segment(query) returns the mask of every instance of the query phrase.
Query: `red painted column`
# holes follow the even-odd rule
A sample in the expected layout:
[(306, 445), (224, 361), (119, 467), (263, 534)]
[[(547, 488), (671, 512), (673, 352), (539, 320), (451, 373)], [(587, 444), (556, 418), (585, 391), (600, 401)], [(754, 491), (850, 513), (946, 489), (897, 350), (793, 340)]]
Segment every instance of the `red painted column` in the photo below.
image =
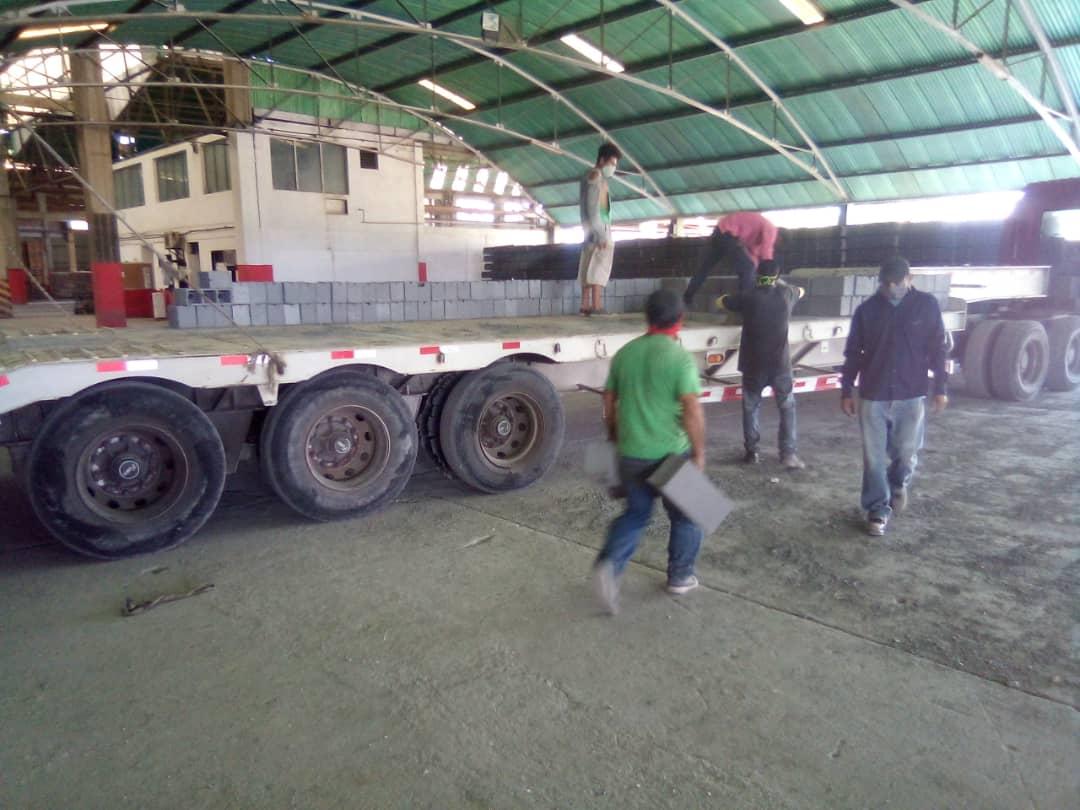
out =
[(418, 262), (418, 281), (422, 284), (426, 284), (428, 280), (428, 270), (426, 262)]
[(20, 268), (9, 268), (7, 271), (7, 278), (10, 290), (11, 300), (13, 304), (22, 305), (28, 303), (28, 284), (26, 276), (26, 271)]
[(122, 268), (120, 263), (95, 263), (91, 264), (94, 306), (97, 326), (120, 328), (127, 326)]

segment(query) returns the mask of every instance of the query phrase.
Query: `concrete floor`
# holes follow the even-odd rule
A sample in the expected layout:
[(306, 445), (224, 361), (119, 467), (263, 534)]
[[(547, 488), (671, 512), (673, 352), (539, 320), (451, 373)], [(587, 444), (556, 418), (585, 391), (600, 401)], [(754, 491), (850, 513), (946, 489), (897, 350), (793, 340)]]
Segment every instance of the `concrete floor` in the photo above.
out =
[[(1071, 808), (1080, 794), (1080, 636), (1076, 600), (1080, 570), (1080, 394), (1046, 396), (1028, 406), (955, 398), (953, 409), (932, 421), (912, 504), (882, 541), (862, 535), (856, 507), (860, 469), (858, 435), (830, 392), (799, 399), (805, 472), (784, 475), (773, 461), (748, 470), (735, 462), (741, 441), (737, 404), (709, 407), (710, 472), (737, 500), (738, 510), (704, 548), (698, 571), (706, 587), (677, 600), (661, 592), (666, 523), (660, 515), (625, 579), (623, 614), (613, 620), (596, 612), (588, 586), (589, 566), (616, 506), (580, 476), (583, 442), (599, 433), (595, 396), (568, 395), (569, 437), (559, 467), (533, 489), (497, 497), (472, 494), (423, 469), (399, 504), (372, 518), (319, 526), (292, 515), (249, 476), (236, 478), (211, 524), (184, 547), (154, 556), (103, 565), (72, 556), (43, 536), (10, 478), (0, 473), (1, 676), (0, 808), (979, 808)], [(142, 599), (213, 582), (211, 592), (126, 619), (119, 614), (126, 597)]]

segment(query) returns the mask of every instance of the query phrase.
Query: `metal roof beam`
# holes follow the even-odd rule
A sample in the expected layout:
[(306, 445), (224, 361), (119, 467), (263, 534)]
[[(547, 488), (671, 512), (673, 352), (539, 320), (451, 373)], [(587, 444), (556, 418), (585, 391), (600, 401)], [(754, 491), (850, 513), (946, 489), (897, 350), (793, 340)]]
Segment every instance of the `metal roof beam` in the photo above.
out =
[[(978, 124), (963, 124), (898, 132), (882, 135), (863, 136), (819, 143), (820, 148), (826, 150), (865, 145), (884, 144), (950, 134), (960, 134), (1035, 123), (1041, 120), (1035, 113), (1029, 115), (991, 121)], [(708, 167), (776, 156), (773, 150), (759, 150), (754, 152), (746, 152), (645, 166), (651, 172), (658, 172)], [(576, 182), (578, 177), (567, 177), (529, 184), (529, 188), (534, 190), (565, 185)], [(911, 169), (929, 168), (924, 166)]]
[[(292, 31), (284, 32), (241, 52), (241, 56), (252, 56), (267, 52), (272, 52), (272, 49), (297, 38), (305, 38), (307, 34), (320, 28), (322, 24), (318, 22), (313, 22), (293, 27)], [(361, 0), (357, 2), (347, 3), (348, 7), (353, 10), (359, 10), (373, 4), (378, 0)], [(326, 18), (333, 19), (348, 16), (346, 11), (335, 11), (327, 13)], [(322, 60), (317, 65), (329, 64)]]
[[(987, 54), (977, 45), (966, 37), (960, 30), (916, 7), (908, 0), (890, 0), (893, 4), (913, 15), (969, 51), (975, 60), (993, 75), (1009, 84), (1045, 122), (1047, 126), (1080, 166), (1080, 144), (1060, 123), (1061, 113), (1047, 105), (1033, 93), (1010, 71), (1005, 63)], [(1049, 60), (1048, 54), (1052, 54), (1053, 47), (1043, 33), (1043, 39), (1035, 50)], [(1069, 98), (1069, 88), (1059, 88), (1063, 103), (1068, 104), (1065, 99)], [(1075, 117), (1075, 105), (1069, 112)]]
[[(908, 66), (894, 70), (837, 81), (831, 81), (788, 88), (781, 91), (785, 100), (882, 83), (960, 68), (969, 67), (978, 63), (978, 59), (974, 57), (960, 57), (951, 60), (934, 62), (915, 67)], [(679, 109), (605, 122), (605, 127), (611, 131), (674, 121), (703, 114), (699, 109)], [(768, 98), (762, 94), (756, 93), (732, 98), (726, 109), (733, 110), (768, 103)], [(564, 131), (560, 137), (563, 141), (590, 135), (586, 129)], [(485, 146), (485, 151), (492, 153), (515, 147), (513, 143), (496, 143)], [(1080, 35), (1055, 43), (1055, 47), (1071, 47), (1080, 44)], [(1023, 57), (1039, 53), (1038, 47), (1014, 50), (1011, 55)], [(724, 105), (726, 100), (722, 98), (710, 101), (710, 105)]]
[[(170, 44), (177, 46), (181, 46), (199, 33), (205, 30), (203, 25), (197, 23), (180, 32), (176, 37), (172, 38)], [(258, 0), (234, 0), (222, 9), (222, 13), (231, 14), (253, 4)], [(212, 26), (217, 24), (221, 20), (215, 20), (207, 23), (207, 26)]]
[(1014, 0), (1026, 24), (1042, 51), (1059, 96), (1063, 103), (1072, 125), (1072, 135), (1075, 143), (1080, 137), (1080, 114), (1054, 48), (1036, 14), (1028, 0)]

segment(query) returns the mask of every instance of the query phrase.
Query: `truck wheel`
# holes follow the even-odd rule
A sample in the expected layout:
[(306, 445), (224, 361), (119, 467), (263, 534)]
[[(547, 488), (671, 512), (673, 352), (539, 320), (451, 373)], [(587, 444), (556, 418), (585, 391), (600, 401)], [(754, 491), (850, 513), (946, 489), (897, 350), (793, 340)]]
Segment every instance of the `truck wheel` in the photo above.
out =
[(439, 441), (439, 429), (441, 418), (446, 401), (452, 388), (462, 375), (458, 373), (448, 373), (440, 376), (423, 399), (417, 418), (418, 429), (421, 442), (436, 465), (447, 477), (453, 477)]
[(488, 368), (469, 373), (452, 388), (443, 409), (439, 433), (441, 449), (451, 470), (466, 484), (481, 491), (495, 493), (527, 487), (542, 477), (555, 461), (562, 445), (565, 421), (561, 400), (550, 382), (536, 371), (513, 363), (500, 363)]
[(998, 320), (985, 320), (977, 323), (968, 337), (963, 356), (963, 373), (967, 391), (970, 395), (983, 398), (991, 398), (993, 395), (990, 388), (990, 373), (991, 361), (1000, 331), (1005, 322)]
[(173, 547), (192, 536), (212, 514), (220, 498), (226, 475), (226, 456), (220, 436), (208, 418), (196, 405), (178, 394), (152, 384), (131, 382), (95, 389), (75, 397), (55, 409), (42, 426), (31, 450), (28, 468), (29, 495), (35, 513), (48, 530), (64, 545), (87, 556), (114, 560)]
[(991, 360), (990, 387), (995, 396), (1001, 399), (1015, 401), (1027, 401), (1038, 395), (1046, 378), (1049, 365), (1049, 349), (1047, 333), (1041, 323), (1034, 321), (1005, 321), (996, 342)]
[(1045, 384), (1048, 389), (1056, 391), (1070, 391), (1080, 387), (1080, 316), (1069, 316), (1048, 321), (1046, 325), (1049, 342), (1049, 368)]
[(377, 378), (357, 376), (349, 381), (331, 388), (318, 388), (289, 397), (277, 407), (269, 446), (264, 447), (263, 463), (273, 487), (289, 507), (314, 520), (330, 520), (359, 515), (379, 509), (399, 495), (411, 477), (418, 450), (416, 429), (409, 406), (398, 392)]

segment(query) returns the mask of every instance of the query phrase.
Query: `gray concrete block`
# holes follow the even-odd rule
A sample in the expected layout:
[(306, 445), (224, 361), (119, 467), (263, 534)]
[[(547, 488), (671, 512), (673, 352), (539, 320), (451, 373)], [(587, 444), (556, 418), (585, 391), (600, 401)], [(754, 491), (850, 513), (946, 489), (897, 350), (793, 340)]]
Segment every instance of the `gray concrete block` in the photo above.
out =
[(559, 294), (558, 282), (550, 280), (544, 280), (540, 282), (541, 290), (540, 298), (544, 299), (551, 299), (557, 297)]
[(417, 303), (417, 319), (420, 321), (428, 321), (432, 319), (432, 301), (422, 301)]
[(250, 305), (246, 304), (233, 304), (231, 307), (231, 314), (232, 320), (235, 325), (244, 327), (252, 325)]
[(347, 306), (347, 321), (350, 323), (359, 323), (364, 321), (364, 305), (360, 303), (349, 303)]
[(201, 291), (201, 295), (202, 303), (216, 303), (219, 301), (218, 296), (219, 290), (213, 289), (206, 289)]
[(405, 300), (405, 295), (404, 290), (405, 286), (403, 282), (389, 282), (390, 300), (392, 302), (400, 302)]
[(430, 308), (428, 318), (430, 320), (444, 320), (446, 317), (446, 302), (442, 301), (433, 301), (428, 305)]
[(317, 313), (317, 323), (322, 324), (328, 324), (333, 323), (333, 305), (329, 303), (316, 303)]
[(459, 317), (469, 319), (480, 317), (479, 316), (480, 309), (478, 301), (470, 300), (460, 301), (460, 313)]
[(284, 284), (279, 282), (265, 282), (260, 284), (263, 288), (263, 292), (265, 301), (268, 305), (273, 304), (284, 304)]
[(229, 289), (233, 283), (231, 273), (227, 271), (203, 271), (199, 273), (199, 286), (203, 289)]
[(389, 320), (393, 322), (400, 322), (404, 321), (404, 301), (392, 301), (389, 305), (390, 315)]
[(334, 303), (332, 306), (332, 322), (338, 324), (349, 323), (349, 305), (346, 303)]
[(816, 297), (841, 296), (849, 296), (854, 294), (856, 277), (852, 275), (828, 275), (809, 278), (809, 286), (808, 295)]
[(282, 284), (283, 292), (283, 301), (287, 304), (298, 304), (303, 303), (304, 291), (305, 284), (297, 282), (286, 282)]
[(304, 303), (299, 305), (300, 317), (301, 324), (315, 324), (319, 323), (318, 316), (318, 305), (314, 303)]
[(519, 302), (518, 314), (522, 316), (538, 316), (540, 313), (540, 299), (538, 297)]
[(445, 301), (447, 297), (447, 288), (449, 285), (445, 282), (429, 282), (427, 285), (430, 291), (430, 301)]
[(347, 283), (347, 302), (350, 304), (361, 304), (366, 300), (365, 295), (367, 284), (356, 282)]
[(263, 304), (268, 303), (268, 295), (269, 289), (272, 285), (265, 283), (247, 283), (243, 285), (248, 289), (249, 300), (248, 304)]
[(333, 284), (330, 282), (317, 282), (315, 285), (315, 303), (320, 304), (332, 304), (332, 294)]
[(388, 302), (366, 302), (361, 305), (363, 314), (362, 321), (371, 323), (380, 322), (385, 322), (390, 320), (390, 306)]
[(506, 282), (497, 280), (496, 280), (486, 282), (488, 289), (488, 297), (492, 300), (506, 299)]
[(488, 282), (480, 281), (470, 282), (470, 292), (469, 297), (473, 300), (478, 301), (487, 299), (489, 296), (489, 291)]
[(300, 304), (283, 304), (284, 321), (285, 325), (299, 325), (301, 322), (301, 317)]
[(476, 302), (479, 304), (479, 317), (484, 318), (491, 318), (495, 316), (495, 301), (491, 299)]
[(363, 293), (362, 303), (376, 303), (389, 302), (391, 299), (391, 284), (386, 282), (378, 283), (363, 283)]
[[(419, 320), (418, 302), (412, 301), (406, 301), (401, 303), (402, 311), (402, 320), (408, 322), (413, 322)], [(392, 303), (392, 307), (398, 305)]]
[(471, 299), (471, 283), (466, 281), (467, 282), (456, 282), (454, 285), (454, 290), (452, 294), (448, 294), (447, 300), (458, 299), (456, 300), (463, 301)]
[(528, 280), (528, 298), (537, 298), (541, 297), (541, 280)]
[(280, 326), (286, 324), (285, 308), (287, 305), (276, 303), (266, 304), (267, 325), (274, 326)]
[[(462, 302), (458, 300), (446, 300), (448, 301), (442, 302), (444, 306), (443, 319), (450, 320), (455, 320), (464, 317), (461, 313)], [(433, 301), (433, 313), (435, 307)]]
[(504, 298), (500, 299), (492, 300), (493, 308), (493, 317), (501, 318), (502, 317), (507, 317), (509, 300), (507, 299)]
[(556, 314), (555, 309), (556, 304), (558, 304), (561, 310), (561, 298), (541, 298), (539, 305), (539, 311), (540, 315), (548, 315), (548, 316)]
[(857, 276), (854, 289), (853, 294), (859, 296), (867, 296), (872, 295), (877, 291), (879, 284), (877, 276), (866, 275), (862, 276)]
[(408, 302), (415, 302), (428, 301), (432, 300), (432, 293), (430, 285), (426, 284), (420, 284), (416, 282), (409, 282), (404, 284), (404, 299)]
[(242, 305), (251, 303), (251, 292), (250, 287), (246, 284), (235, 284), (231, 291), (232, 303)]
[(220, 328), (226, 326), (228, 322), (213, 304), (200, 304), (193, 307), (196, 312), (197, 326), (200, 328)]
[(202, 294), (200, 290), (187, 288), (180, 288), (173, 291), (173, 305), (180, 307), (192, 306), (203, 302)]
[(264, 326), (268, 325), (268, 305), (264, 304), (250, 304), (251, 325), (256, 326)]
[(850, 296), (841, 296), (823, 297), (813, 296), (806, 299), (805, 310), (807, 315), (815, 317), (846, 317), (851, 315), (854, 308), (853, 304), (854, 298)]
[(348, 284), (344, 282), (333, 282), (331, 285), (331, 304), (348, 304)]
[(178, 306), (172, 305), (167, 308), (167, 315), (169, 326), (173, 328), (184, 329), (197, 328), (197, 316), (196, 309), (193, 305), (185, 306)]

